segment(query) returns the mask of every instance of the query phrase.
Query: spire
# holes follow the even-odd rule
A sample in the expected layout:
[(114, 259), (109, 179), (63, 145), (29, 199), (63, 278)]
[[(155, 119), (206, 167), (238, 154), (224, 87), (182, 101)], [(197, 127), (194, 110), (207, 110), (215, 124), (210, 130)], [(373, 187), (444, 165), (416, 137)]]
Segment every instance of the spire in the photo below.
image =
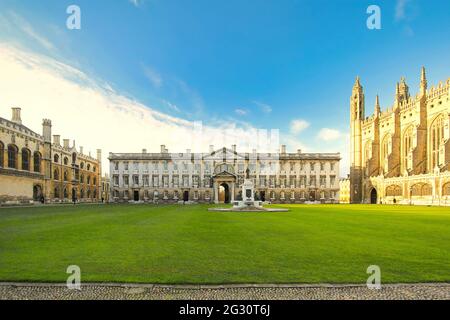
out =
[(381, 112), (379, 100), (379, 96), (377, 93), (376, 98), (375, 107), (375, 111), (374, 113), (377, 118), (379, 116)]
[(355, 87), (361, 87), (360, 81), (360, 77), (358, 76), (357, 75), (356, 80), (354, 86)]
[(425, 67), (422, 67), (421, 72), (420, 92), (422, 95), (426, 94), (427, 86), (426, 72)]

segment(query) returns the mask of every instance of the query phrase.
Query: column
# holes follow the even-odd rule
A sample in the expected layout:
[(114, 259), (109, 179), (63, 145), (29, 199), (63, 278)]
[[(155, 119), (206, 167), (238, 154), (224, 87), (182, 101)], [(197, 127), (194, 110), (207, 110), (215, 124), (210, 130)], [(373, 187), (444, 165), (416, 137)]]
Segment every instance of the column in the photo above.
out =
[(214, 182), (213, 187), (214, 185), (214, 203), (217, 204), (218, 204), (218, 187), (217, 182)]
[(235, 200), (235, 182), (232, 182), (231, 185), (231, 202), (232, 204)]

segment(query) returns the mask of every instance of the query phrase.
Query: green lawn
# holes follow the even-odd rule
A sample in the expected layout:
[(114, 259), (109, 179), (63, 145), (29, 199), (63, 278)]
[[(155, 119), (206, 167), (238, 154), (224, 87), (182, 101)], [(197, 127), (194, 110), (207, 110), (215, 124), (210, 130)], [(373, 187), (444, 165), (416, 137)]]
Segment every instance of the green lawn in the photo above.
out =
[(450, 208), (347, 205), (285, 205), (292, 211), (284, 213), (226, 213), (208, 212), (205, 205), (187, 206), (101, 205), (95, 206), (72, 206), (0, 209), (0, 281), (27, 281), (64, 282), (68, 276), (65, 272), (68, 265), (79, 265), (82, 272), (82, 281), (89, 282), (208, 283), (365, 283), (368, 276), (365, 271), (369, 265), (378, 265), (381, 269), (383, 282), (450, 282)]

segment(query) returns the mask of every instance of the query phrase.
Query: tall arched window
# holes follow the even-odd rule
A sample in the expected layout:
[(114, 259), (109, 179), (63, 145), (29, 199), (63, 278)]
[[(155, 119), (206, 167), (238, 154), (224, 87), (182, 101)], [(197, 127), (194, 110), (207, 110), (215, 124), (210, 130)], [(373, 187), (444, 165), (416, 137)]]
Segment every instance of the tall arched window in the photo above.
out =
[(64, 172), (64, 181), (68, 181), (68, 173), (66, 169)]
[(412, 141), (413, 129), (414, 128), (410, 127), (404, 131), (404, 133), (402, 141), (402, 157), (401, 155), (403, 169), (410, 169), (410, 167), (408, 161), (409, 155), (413, 148), (412, 145)]
[(380, 163), (381, 166), (386, 173), (388, 170), (387, 164), (388, 166), (389, 147), (390, 136), (388, 133), (383, 139), (381, 144)]
[(59, 180), (59, 170), (57, 169), (55, 169), (53, 175), (54, 180)]
[(365, 143), (364, 156), (364, 162), (367, 163), (371, 157), (371, 150), (372, 142), (370, 140)]
[(3, 167), (4, 165), (4, 145), (0, 140), (0, 167)]
[(433, 121), (430, 127), (430, 169), (433, 170), (434, 168), (439, 166), (439, 152), (440, 146), (444, 138), (444, 118), (441, 114)]
[(54, 156), (54, 161), (55, 163), (59, 163), (59, 156), (60, 155), (56, 154)]
[(22, 170), (30, 171), (30, 151), (28, 149), (24, 148), (23, 147), (21, 154), (22, 152)]
[(60, 196), (58, 187), (55, 187), (54, 190), (54, 198), (58, 199)]
[(67, 157), (64, 157), (63, 163), (65, 164), (63, 165), (68, 165), (69, 160), (68, 159)]
[(11, 168), (16, 169), (18, 168), (17, 164), (18, 152), (18, 148), (14, 145), (9, 145), (8, 148), (8, 167)]
[(34, 172), (41, 172), (41, 154), (38, 152), (34, 152), (33, 160), (34, 166)]

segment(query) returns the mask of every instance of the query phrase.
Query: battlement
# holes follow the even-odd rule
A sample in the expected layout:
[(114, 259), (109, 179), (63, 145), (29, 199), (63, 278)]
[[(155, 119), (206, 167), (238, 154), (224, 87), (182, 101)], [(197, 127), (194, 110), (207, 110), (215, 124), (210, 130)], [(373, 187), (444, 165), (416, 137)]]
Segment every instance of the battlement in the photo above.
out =
[(444, 95), (448, 95), (449, 94), (450, 84), (450, 78), (448, 78), (444, 85), (442, 82), (442, 81), (435, 87), (436, 86), (432, 86), (427, 92), (427, 97), (430, 99), (438, 98)]

